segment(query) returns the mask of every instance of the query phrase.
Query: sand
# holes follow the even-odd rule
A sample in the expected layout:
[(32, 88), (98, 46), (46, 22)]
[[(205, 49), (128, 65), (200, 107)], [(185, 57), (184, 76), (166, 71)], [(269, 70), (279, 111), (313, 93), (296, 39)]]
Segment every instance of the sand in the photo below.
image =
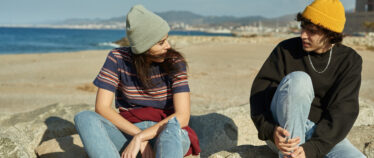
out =
[[(28, 111), (38, 108), (57, 103), (61, 103), (66, 105), (79, 104), (89, 104), (94, 106), (96, 88), (91, 84), (104, 62), (109, 50), (92, 50), (86, 51), (60, 53), (55, 53), (8, 55), (0, 55), (0, 114), (5, 115)], [(248, 103), (252, 81), (263, 63), (278, 42), (289, 37), (267, 37), (245, 38), (223, 37), (211, 37), (171, 36), (170, 40), (175, 46), (180, 51), (184, 54), (189, 64), (189, 81), (191, 92), (191, 107), (193, 115), (205, 114), (230, 107), (243, 105)], [(374, 106), (374, 76), (372, 68), (374, 65), (374, 52), (357, 47), (359, 53), (363, 59), (363, 75), (360, 96), (360, 100), (368, 103)]]
[[(257, 138), (257, 131), (250, 119), (249, 96), (252, 82), (258, 71), (276, 44), (291, 36), (243, 38), (226, 37), (171, 36), (170, 41), (177, 49), (185, 55), (189, 65), (188, 71), (191, 94), (191, 121), (196, 124), (216, 121), (213, 128), (196, 128), (201, 135), (200, 142), (204, 149), (200, 157), (241, 157), (261, 154), (262, 156), (270, 153), (264, 142)], [(13, 55), (0, 55), (0, 118), (2, 130), (0, 130), (1, 140), (5, 142), (1, 152), (12, 155), (17, 154), (34, 156), (34, 150), (47, 134), (65, 134), (74, 128), (72, 119), (75, 113), (84, 109), (93, 109), (95, 100), (96, 88), (92, 83), (104, 62), (109, 50), (91, 50), (86, 51), (59, 53), (29, 54)], [(360, 94), (360, 114), (351, 132), (348, 136), (352, 143), (369, 157), (374, 153), (372, 144), (374, 137), (372, 133), (374, 116), (374, 76), (372, 68), (374, 64), (374, 51), (368, 49), (359, 42), (365, 39), (347, 39), (347, 44), (357, 50), (363, 59), (362, 84)], [(52, 122), (48, 124), (47, 119), (57, 119), (57, 124)], [(60, 156), (64, 154), (51, 152)], [(67, 146), (73, 146), (69, 141)], [(70, 150), (64, 153), (72, 154)]]

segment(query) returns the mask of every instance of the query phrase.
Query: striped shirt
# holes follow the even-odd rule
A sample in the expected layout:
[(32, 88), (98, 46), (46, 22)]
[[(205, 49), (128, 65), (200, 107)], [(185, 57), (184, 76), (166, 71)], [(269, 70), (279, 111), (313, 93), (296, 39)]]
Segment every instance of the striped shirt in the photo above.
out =
[(136, 74), (135, 66), (133, 63), (131, 50), (128, 46), (114, 49), (109, 53), (103, 66), (93, 83), (99, 88), (102, 88), (111, 91), (115, 93), (115, 104), (117, 108), (123, 108), (128, 109), (142, 107), (152, 107), (162, 109), (168, 109), (173, 108), (173, 94), (181, 92), (190, 92), (187, 78), (186, 65), (180, 60), (176, 60), (174, 64), (178, 64), (182, 68), (181, 71), (170, 76), (168, 76), (166, 72), (164, 72), (159, 64), (155, 63), (151, 64), (151, 81), (155, 86), (147, 91), (140, 85), (142, 85)]

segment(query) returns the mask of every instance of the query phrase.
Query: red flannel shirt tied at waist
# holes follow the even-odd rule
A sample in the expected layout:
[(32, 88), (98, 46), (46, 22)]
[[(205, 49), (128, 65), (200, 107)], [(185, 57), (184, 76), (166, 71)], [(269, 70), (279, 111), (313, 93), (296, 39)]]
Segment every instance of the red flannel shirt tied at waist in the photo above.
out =
[[(168, 116), (174, 113), (174, 109), (168, 110), (158, 109), (151, 107), (147, 107), (143, 108), (138, 108), (126, 110), (121, 108), (119, 108), (120, 114), (122, 116), (126, 119), (132, 123), (136, 123), (144, 121), (151, 121), (158, 122), (162, 120)], [(188, 134), (191, 144), (189, 149), (185, 156), (191, 155), (198, 155), (201, 151), (198, 138), (197, 135), (193, 129), (188, 126), (185, 127), (181, 129), (185, 129), (188, 133)]]

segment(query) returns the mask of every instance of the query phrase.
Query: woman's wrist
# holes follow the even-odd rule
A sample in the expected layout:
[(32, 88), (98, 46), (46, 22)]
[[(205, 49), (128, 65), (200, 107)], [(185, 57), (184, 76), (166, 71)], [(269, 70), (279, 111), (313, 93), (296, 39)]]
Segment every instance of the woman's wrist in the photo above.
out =
[(142, 132), (141, 132), (137, 134), (136, 134), (133, 139), (135, 139), (141, 142), (145, 141), (144, 138), (144, 136)]

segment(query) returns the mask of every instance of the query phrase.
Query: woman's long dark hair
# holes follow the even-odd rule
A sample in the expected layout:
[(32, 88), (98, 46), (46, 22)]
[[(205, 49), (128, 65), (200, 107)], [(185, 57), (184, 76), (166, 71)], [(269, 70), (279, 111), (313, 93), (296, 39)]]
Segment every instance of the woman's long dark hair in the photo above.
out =
[[(155, 85), (155, 83), (152, 83), (151, 77), (152, 73), (150, 72), (151, 68), (151, 63), (153, 62), (149, 59), (149, 55), (148, 52), (136, 55), (133, 56), (133, 62), (135, 66), (137, 77), (140, 81), (142, 85), (142, 87), (146, 90), (153, 88)], [(181, 54), (181, 53), (172, 48), (171, 48), (167, 50), (166, 56), (164, 62), (160, 63), (159, 63), (161, 67), (167, 75), (167, 76), (172, 77), (173, 75), (174, 74), (179, 72), (183, 70), (182, 69), (181, 65), (186, 65), (187, 68), (187, 63), (185, 59)], [(175, 63), (178, 62), (182, 62), (182, 64), (176, 64)]]

